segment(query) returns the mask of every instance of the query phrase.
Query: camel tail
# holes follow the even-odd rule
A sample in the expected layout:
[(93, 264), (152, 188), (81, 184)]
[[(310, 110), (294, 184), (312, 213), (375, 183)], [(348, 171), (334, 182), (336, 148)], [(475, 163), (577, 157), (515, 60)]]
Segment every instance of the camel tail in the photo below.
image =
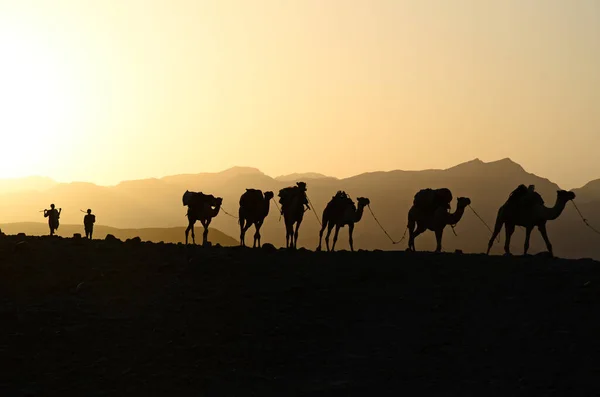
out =
[(504, 224), (503, 215), (503, 207), (501, 207), (498, 211), (493, 232), (491, 237), (490, 238), (488, 245), (487, 253), (489, 254), (490, 251), (492, 246), (493, 246), (494, 242), (498, 235), (501, 231)]
[(413, 207), (412, 206), (408, 213), (407, 218), (407, 228), (412, 231), (415, 228), (416, 222), (414, 218), (413, 209)]
[(325, 230), (329, 222), (328, 216), (326, 216), (326, 208), (323, 212), (322, 216), (321, 220), (322, 218), (321, 230)]

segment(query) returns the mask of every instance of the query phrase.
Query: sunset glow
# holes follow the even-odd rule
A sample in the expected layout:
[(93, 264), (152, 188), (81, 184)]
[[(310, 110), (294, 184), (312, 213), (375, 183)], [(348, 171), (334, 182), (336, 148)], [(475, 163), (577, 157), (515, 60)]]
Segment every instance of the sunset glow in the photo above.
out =
[(342, 177), (375, 170), (443, 168), (478, 157), (485, 161), (510, 157), (535, 173), (545, 175), (569, 188), (599, 177), (600, 161), (596, 154), (600, 117), (600, 3), (594, 0), (567, 2), (556, 0), (509, 1), (307, 0), (278, 1), (212, 0), (146, 1), (0, 0), (0, 134), (0, 177), (47, 175), (61, 181), (84, 180), (108, 185), (126, 179), (221, 170), (237, 165), (254, 166), (271, 175), (311, 171)]

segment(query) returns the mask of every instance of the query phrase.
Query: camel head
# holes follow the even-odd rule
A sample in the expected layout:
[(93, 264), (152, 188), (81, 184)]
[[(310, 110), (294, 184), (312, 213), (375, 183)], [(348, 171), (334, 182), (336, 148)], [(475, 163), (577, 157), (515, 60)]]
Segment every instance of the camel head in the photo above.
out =
[(370, 200), (367, 198), (362, 197), (358, 197), (357, 200), (359, 206), (368, 206), (370, 204)]
[(213, 202), (214, 203), (213, 206), (216, 207), (218, 206), (219, 208), (222, 204), (223, 200), (221, 197), (216, 197)]
[(557, 198), (560, 200), (565, 202), (565, 203), (571, 200), (574, 200), (576, 196), (574, 192), (562, 190), (558, 190), (557, 193)]
[(182, 201), (184, 206), (188, 205), (192, 196), (192, 193), (187, 190), (186, 191), (183, 195)]
[(274, 195), (275, 194), (271, 191), (266, 191), (264, 194), (264, 196), (265, 200), (269, 201), (269, 200), (273, 199)]
[(465, 197), (458, 197), (457, 200), (457, 207), (464, 208), (469, 205), (471, 204), (471, 200), (469, 198)]

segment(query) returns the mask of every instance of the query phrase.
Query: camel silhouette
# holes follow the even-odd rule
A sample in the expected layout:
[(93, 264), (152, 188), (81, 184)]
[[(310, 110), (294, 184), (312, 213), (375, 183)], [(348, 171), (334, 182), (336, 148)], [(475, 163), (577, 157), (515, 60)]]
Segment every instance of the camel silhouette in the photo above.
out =
[(358, 207), (356, 207), (353, 201), (346, 196), (345, 192), (339, 192), (329, 202), (323, 212), (322, 222), (322, 226), (319, 233), (319, 244), (316, 251), (321, 251), (323, 233), (326, 227), (328, 230), (325, 239), (327, 251), (330, 251), (329, 238), (333, 228), (335, 227), (335, 232), (331, 251), (334, 251), (340, 229), (346, 225), (349, 227), (349, 242), (351, 251), (354, 251), (353, 242), (353, 235), (354, 225), (361, 220), (365, 206), (370, 205), (369, 198), (357, 197)]
[(286, 230), (286, 248), (296, 249), (297, 243), (300, 225), (302, 223), (306, 205), (308, 211), (308, 203), (306, 193), (306, 184), (303, 182), (296, 182), (297, 186), (284, 188), (279, 191), (280, 202), (282, 206), (281, 210), (284, 217), (284, 221)]
[(507, 201), (498, 211), (494, 230), (491, 238), (488, 244), (487, 255), (489, 253), (497, 236), (500, 232), (503, 225), (505, 226), (506, 238), (504, 249), (506, 255), (510, 255), (510, 241), (516, 225), (525, 227), (526, 234), (524, 246), (524, 256), (528, 253), (531, 231), (537, 226), (549, 252), (553, 256), (553, 249), (548, 237), (546, 227), (546, 221), (557, 219), (563, 211), (567, 202), (575, 198), (575, 193), (568, 191), (558, 190), (555, 205), (550, 208), (546, 207), (540, 195), (536, 192), (532, 191), (518, 198), (512, 202)]
[(448, 225), (455, 225), (460, 221), (464, 213), (465, 207), (471, 204), (471, 199), (464, 197), (459, 197), (457, 200), (457, 207), (454, 213), (449, 213), (445, 207), (439, 207), (433, 211), (424, 211), (413, 205), (408, 213), (408, 225), (409, 235), (408, 250), (414, 252), (415, 248), (414, 241), (417, 236), (428, 230), (434, 231), (437, 243), (435, 252), (441, 252), (442, 248), (442, 239), (444, 228)]
[(188, 206), (188, 210), (186, 215), (188, 219), (188, 226), (185, 231), (185, 243), (187, 246), (189, 233), (191, 230), (193, 244), (195, 244), (194, 224), (199, 220), (204, 228), (203, 237), (203, 245), (208, 245), (208, 228), (213, 218), (217, 216), (221, 207), (223, 199), (212, 195), (206, 195), (200, 192), (200, 193), (186, 191), (183, 197), (183, 204)]
[(270, 200), (274, 197), (274, 193), (272, 191), (268, 191), (263, 194), (260, 190), (246, 189), (246, 192), (240, 197), (239, 219), (240, 231), (240, 244), (245, 247), (245, 235), (247, 230), (254, 224), (256, 230), (254, 237), (253, 248), (258, 245), (259, 249), (261, 245), (261, 240), (260, 229), (265, 219), (269, 212), (270, 206)]

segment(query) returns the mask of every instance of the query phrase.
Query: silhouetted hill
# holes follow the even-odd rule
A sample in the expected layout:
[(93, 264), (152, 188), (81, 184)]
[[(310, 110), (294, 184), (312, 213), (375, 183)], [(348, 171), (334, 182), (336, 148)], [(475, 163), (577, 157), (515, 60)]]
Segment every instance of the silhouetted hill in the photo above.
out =
[[(185, 243), (185, 227), (159, 228), (123, 229), (100, 225), (95, 225), (93, 239), (104, 239), (108, 233), (124, 241), (129, 238), (140, 237), (142, 241), (173, 243)], [(29, 236), (48, 236), (48, 223), (26, 222), (21, 223), (10, 223), (2, 225), (2, 232), (9, 235), (15, 235), (19, 233), (24, 233)], [(223, 246), (234, 246), (238, 244), (237, 240), (227, 235), (216, 229), (210, 228), (209, 233), (209, 239), (214, 244), (219, 244)], [(57, 233), (58, 236), (71, 237), (76, 233), (84, 234), (83, 225), (61, 224)], [(200, 244), (202, 240), (202, 233), (203, 229), (201, 225), (197, 225), (196, 233), (197, 243)]]
[[(223, 197), (223, 209), (237, 216), (239, 197), (248, 187), (276, 191), (295, 182), (277, 180), (253, 168), (236, 167), (222, 172), (168, 176), (163, 178), (124, 182), (116, 186), (104, 187), (91, 184), (59, 184), (46, 191), (36, 193), (16, 192), (0, 195), (0, 229), (5, 222), (44, 221), (39, 211), (53, 203), (63, 208), (62, 221), (66, 224), (81, 224), (83, 215), (78, 209), (92, 208), (101, 222), (119, 228), (184, 227), (187, 221), (181, 199), (185, 190), (201, 191)], [(416, 191), (428, 187), (449, 187), (455, 197), (466, 196), (471, 198), (473, 207), (492, 228), (497, 211), (518, 184), (534, 184), (549, 207), (554, 204), (559, 187), (547, 179), (528, 172), (509, 158), (487, 163), (477, 159), (443, 170), (370, 172), (343, 179), (325, 178), (307, 180), (309, 197), (321, 218), (324, 207), (337, 190), (344, 190), (354, 198), (361, 196), (370, 197), (372, 210), (395, 240), (399, 240), (405, 231), (408, 211)], [(548, 223), (549, 234), (557, 255), (567, 257), (589, 257), (600, 258), (600, 238), (587, 228), (569, 203), (560, 219)], [(448, 227), (444, 237), (444, 248), (447, 252), (458, 248), (468, 252), (484, 252), (490, 233), (468, 208), (462, 220), (456, 228), (457, 238)], [(367, 209), (361, 221), (355, 226), (355, 248), (392, 250), (406, 248), (406, 241), (393, 246), (376, 223)], [(588, 221), (600, 227), (600, 198), (595, 196), (596, 182), (575, 191), (582, 196), (575, 199)], [(262, 228), (263, 241), (280, 246), (285, 244), (284, 227), (272, 203), (270, 216), (266, 220)], [(319, 225), (313, 213), (307, 211), (300, 230), (299, 245), (312, 249), (317, 246)], [(240, 236), (237, 220), (221, 212), (210, 225), (230, 236)], [(417, 250), (432, 250), (434, 246), (434, 233), (428, 232), (416, 240)], [(522, 253), (523, 231), (518, 228), (513, 239), (513, 253)], [(533, 231), (531, 253), (546, 249), (537, 231)], [(339, 249), (347, 249), (347, 227), (340, 232)], [(503, 244), (496, 243), (493, 253), (501, 253)]]
[(306, 173), (296, 173), (275, 177), (275, 180), (282, 182), (291, 183), (289, 182), (303, 181), (315, 179), (336, 179), (338, 178), (331, 177), (323, 174), (312, 172)]
[(575, 189), (573, 190), (577, 196), (578, 202), (585, 202), (600, 201), (600, 178), (589, 182), (581, 188)]

